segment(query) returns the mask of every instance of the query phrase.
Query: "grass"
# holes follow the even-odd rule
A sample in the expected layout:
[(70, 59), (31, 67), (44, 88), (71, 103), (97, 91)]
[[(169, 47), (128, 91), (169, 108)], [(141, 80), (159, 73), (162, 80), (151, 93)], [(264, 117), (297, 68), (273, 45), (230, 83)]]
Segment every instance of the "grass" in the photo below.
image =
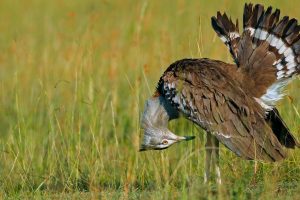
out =
[[(241, 19), (244, 1), (206, 1), (202, 0), (186, 1), (181, 0), (155, 1), (140, 0), (91, 1), (58, 0), (48, 1), (31, 0), (26, 1), (6, 0), (0, 2), (0, 105), (0, 198), (5, 199), (192, 199), (300, 199), (300, 150), (291, 151), (288, 160), (274, 164), (259, 163), (258, 173), (254, 176), (254, 162), (239, 159), (222, 146), (221, 152), (222, 186), (203, 184), (205, 133), (193, 124), (183, 119), (171, 123), (171, 129), (178, 134), (196, 135), (197, 139), (192, 142), (175, 145), (166, 151), (138, 153), (139, 142), (141, 137), (140, 118), (144, 102), (152, 93), (161, 74), (175, 60), (188, 57), (208, 57), (232, 62), (226, 48), (216, 36), (210, 26), (210, 18), (217, 10), (226, 11), (234, 18)], [(296, 79), (288, 88), (289, 96), (279, 103), (279, 110), (294, 134), (299, 138), (300, 81)], [(282, 13), (300, 19), (297, 5), (280, 1), (264, 1), (265, 6), (272, 5), (281, 9)]]

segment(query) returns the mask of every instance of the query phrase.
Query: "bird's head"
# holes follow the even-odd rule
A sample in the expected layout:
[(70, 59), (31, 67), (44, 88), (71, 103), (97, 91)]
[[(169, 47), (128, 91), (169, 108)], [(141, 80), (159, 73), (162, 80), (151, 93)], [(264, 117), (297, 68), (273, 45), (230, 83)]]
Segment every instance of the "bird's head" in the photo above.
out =
[(140, 151), (153, 150), (162, 150), (167, 148), (176, 143), (181, 141), (185, 141), (194, 139), (194, 136), (178, 136), (171, 132), (168, 128), (168, 121), (172, 119), (178, 118), (179, 113), (168, 103), (164, 97), (159, 96), (157, 97), (152, 97), (146, 101), (145, 108), (142, 119), (142, 127), (144, 130), (144, 137), (142, 145), (141, 143)]

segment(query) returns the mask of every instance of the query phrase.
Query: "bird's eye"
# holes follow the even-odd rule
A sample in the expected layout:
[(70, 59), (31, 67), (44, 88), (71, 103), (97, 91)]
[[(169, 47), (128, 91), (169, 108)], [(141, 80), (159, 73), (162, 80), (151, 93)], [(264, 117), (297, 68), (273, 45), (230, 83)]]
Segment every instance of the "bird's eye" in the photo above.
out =
[(168, 143), (168, 141), (167, 140), (163, 140), (162, 143), (163, 145), (167, 145)]

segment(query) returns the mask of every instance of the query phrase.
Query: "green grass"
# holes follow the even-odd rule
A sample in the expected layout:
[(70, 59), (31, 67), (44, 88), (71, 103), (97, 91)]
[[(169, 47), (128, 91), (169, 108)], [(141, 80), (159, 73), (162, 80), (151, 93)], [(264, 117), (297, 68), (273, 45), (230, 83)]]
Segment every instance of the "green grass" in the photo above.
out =
[[(241, 160), (222, 146), (221, 152), (222, 186), (203, 184), (205, 133), (193, 124), (183, 119), (171, 123), (171, 129), (178, 134), (196, 135), (197, 139), (192, 142), (178, 144), (165, 151), (138, 153), (142, 132), (140, 128), (140, 117), (145, 99), (151, 95), (162, 72), (175, 60), (188, 57), (208, 57), (232, 62), (226, 48), (216, 36), (210, 25), (210, 18), (217, 10), (226, 11), (234, 18), (238, 17), (242, 21), (243, 1), (210, 1), (203, 0), (185, 1), (181, 0), (173, 1), (136, 0), (94, 1), (55, 0), (51, 1), (31, 0), (26, 1), (6, 0), (0, 3), (0, 126), (1, 133), (0, 144), (0, 198), (16, 199), (204, 199), (300, 199), (300, 150), (291, 151), (288, 160), (274, 164), (258, 164), (258, 173), (254, 174), (254, 162)], [(297, 79), (287, 88), (291, 98), (287, 97), (279, 103), (279, 110), (294, 134), (300, 139), (300, 120), (299, 111), (300, 105), (299, 80)], [(272, 5), (281, 9), (282, 13), (300, 19), (299, 8), (296, 4), (279, 1), (265, 1), (264, 5)]]

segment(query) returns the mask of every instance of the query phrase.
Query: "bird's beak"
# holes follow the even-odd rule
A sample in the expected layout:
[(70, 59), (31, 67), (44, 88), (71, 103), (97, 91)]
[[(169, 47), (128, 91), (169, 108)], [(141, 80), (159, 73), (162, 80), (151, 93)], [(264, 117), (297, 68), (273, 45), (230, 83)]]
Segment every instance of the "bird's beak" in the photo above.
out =
[(142, 145), (139, 150), (139, 152), (146, 151), (147, 149)]
[(145, 149), (141, 148), (140, 147), (139, 152), (145, 151)]
[(183, 141), (187, 141), (195, 139), (195, 136), (177, 136), (176, 141), (178, 142)]

